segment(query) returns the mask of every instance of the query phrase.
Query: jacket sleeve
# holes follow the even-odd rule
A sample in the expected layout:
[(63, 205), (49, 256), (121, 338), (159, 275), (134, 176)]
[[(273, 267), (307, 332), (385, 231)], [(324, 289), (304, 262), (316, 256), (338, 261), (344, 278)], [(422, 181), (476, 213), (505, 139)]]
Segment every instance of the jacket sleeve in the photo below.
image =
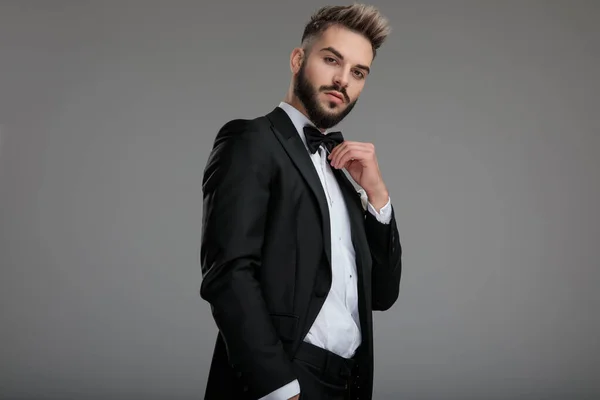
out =
[(372, 304), (373, 310), (384, 311), (392, 307), (399, 295), (399, 290), (402, 268), (402, 251), (393, 207), (390, 203), (391, 211), (391, 216), (387, 223), (380, 222), (372, 212), (365, 212), (365, 226), (366, 234), (372, 257)]
[(200, 290), (201, 297), (210, 303), (212, 314), (218, 328), (224, 339), (230, 364), (240, 375), (253, 398), (260, 398), (295, 380), (291, 364), (277, 335), (261, 292), (261, 288), (256, 276), (261, 266), (261, 254), (270, 195), (270, 158), (260, 133), (249, 130), (244, 122), (232, 121), (224, 126), (218, 133), (204, 172), (203, 183), (203, 224), (201, 250), (202, 282)]

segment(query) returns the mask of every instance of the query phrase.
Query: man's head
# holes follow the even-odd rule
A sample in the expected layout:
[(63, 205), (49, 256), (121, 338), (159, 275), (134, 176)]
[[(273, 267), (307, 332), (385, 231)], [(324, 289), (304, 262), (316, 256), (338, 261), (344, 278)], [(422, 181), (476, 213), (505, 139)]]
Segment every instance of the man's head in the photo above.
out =
[(326, 129), (338, 124), (353, 109), (363, 88), (377, 51), (389, 34), (390, 30), (387, 21), (375, 7), (360, 4), (345, 6), (329, 6), (323, 7), (314, 13), (303, 31), (301, 46), (292, 51), (290, 62), (293, 75), (289, 96), (292, 104), (300, 108), (317, 127)]

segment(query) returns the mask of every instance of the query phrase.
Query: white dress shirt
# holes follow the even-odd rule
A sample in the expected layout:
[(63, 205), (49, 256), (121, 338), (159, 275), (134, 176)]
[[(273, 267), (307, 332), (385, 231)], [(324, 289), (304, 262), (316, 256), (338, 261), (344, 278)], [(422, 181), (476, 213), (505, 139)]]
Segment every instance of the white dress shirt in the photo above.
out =
[[(318, 151), (310, 155), (326, 195), (330, 215), (331, 229), (331, 250), (332, 284), (324, 303), (304, 341), (334, 353), (345, 358), (351, 358), (361, 342), (361, 336), (358, 309), (358, 294), (355, 253), (351, 237), (351, 226), (345, 202), (340, 188), (327, 159), (327, 151), (322, 145)], [(306, 125), (314, 125), (308, 118), (288, 103), (282, 102), (278, 106), (287, 113), (306, 147), (306, 141), (303, 130)], [(260, 399), (261, 400), (286, 400), (300, 393), (299, 381), (295, 380)], [(361, 190), (361, 198), (364, 206), (381, 222), (387, 224), (391, 218), (390, 198), (379, 213), (368, 200), (365, 191)]]

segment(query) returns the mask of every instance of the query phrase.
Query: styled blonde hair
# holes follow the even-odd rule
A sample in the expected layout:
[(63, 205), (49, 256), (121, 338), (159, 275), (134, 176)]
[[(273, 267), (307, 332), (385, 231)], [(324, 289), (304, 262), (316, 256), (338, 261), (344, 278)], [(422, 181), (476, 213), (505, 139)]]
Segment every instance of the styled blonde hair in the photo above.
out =
[(363, 35), (371, 42), (374, 57), (381, 46), (385, 41), (391, 31), (387, 18), (382, 15), (376, 7), (369, 5), (356, 3), (352, 5), (338, 6), (325, 6), (319, 9), (311, 16), (310, 20), (305, 26), (301, 41), (303, 46), (309, 47), (312, 41), (328, 28), (333, 25), (338, 25)]

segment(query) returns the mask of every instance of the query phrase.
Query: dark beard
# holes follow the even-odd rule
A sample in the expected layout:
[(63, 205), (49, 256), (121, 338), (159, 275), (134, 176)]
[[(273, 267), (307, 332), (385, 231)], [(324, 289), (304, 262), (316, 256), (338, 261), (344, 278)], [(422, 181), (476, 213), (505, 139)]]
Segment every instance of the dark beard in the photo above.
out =
[[(306, 58), (301, 66), (294, 84), (294, 93), (298, 98), (305, 108), (309, 118), (317, 128), (324, 129), (328, 129), (336, 125), (344, 119), (353, 109), (358, 99), (350, 102), (345, 89), (335, 86), (322, 86), (319, 91), (336, 91), (342, 93), (348, 105), (344, 110), (336, 114), (326, 112), (320, 105), (317, 100), (318, 93), (311, 85), (306, 78), (305, 71)], [(330, 106), (332, 109), (337, 105), (331, 101)]]

